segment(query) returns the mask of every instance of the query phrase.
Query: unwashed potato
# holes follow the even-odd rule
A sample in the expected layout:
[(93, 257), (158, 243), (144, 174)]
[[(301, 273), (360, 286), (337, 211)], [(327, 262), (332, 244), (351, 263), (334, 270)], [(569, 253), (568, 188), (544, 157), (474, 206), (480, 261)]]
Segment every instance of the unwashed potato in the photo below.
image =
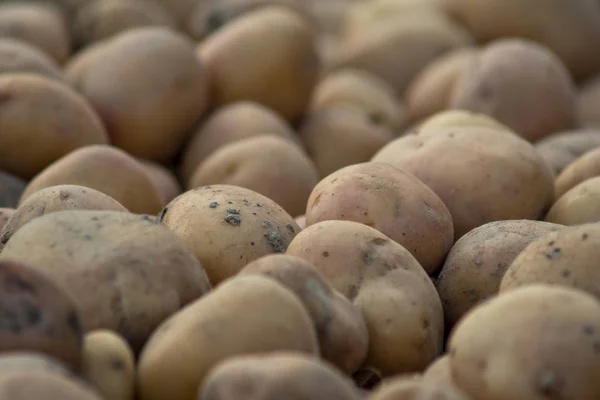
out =
[(269, 255), (249, 263), (238, 275), (258, 274), (272, 278), (285, 286), (296, 294), (305, 306), (315, 325), (322, 358), (337, 366), (343, 372), (351, 374), (358, 370), (366, 358), (369, 343), (367, 328), (362, 315), (347, 298), (330, 288), (317, 271), (310, 263), (298, 257), (286, 255)]
[[(489, 222), (513, 219), (535, 219), (543, 217), (553, 202), (554, 194), (553, 176), (551, 170), (532, 145), (512, 132), (478, 126), (456, 126), (423, 131), (417, 135), (409, 135), (395, 140), (382, 149), (373, 157), (373, 161), (389, 163), (414, 175), (433, 190), (444, 201), (452, 216), (456, 241), (468, 231)], [(469, 179), (465, 179), (465, 174), (469, 174)]]
[(600, 222), (600, 176), (588, 179), (577, 185), (558, 198), (546, 216), (546, 221), (566, 225), (578, 225), (596, 222)]
[(472, 126), (493, 129), (500, 131), (512, 131), (508, 127), (502, 124), (493, 118), (484, 114), (464, 110), (453, 109), (449, 110), (441, 111), (430, 116), (419, 123), (415, 127), (411, 132), (417, 133), (437, 130), (441, 128)]
[[(576, 103), (575, 86), (569, 73), (559, 58), (546, 48), (532, 41), (521, 39), (501, 39), (493, 42), (484, 48), (480, 52), (461, 73), (453, 88), (449, 104), (451, 108), (465, 109), (486, 114), (501, 122), (526, 139), (532, 142), (538, 141), (548, 135), (563, 130), (573, 128), (576, 123)], [(538, 99), (546, 99), (541, 103)]]
[(198, 400), (236, 400), (240, 399), (255, 400), (300, 399), (321, 400), (361, 400), (362, 397), (354, 386), (351, 380), (325, 363), (321, 362), (316, 358), (302, 354), (287, 352), (232, 357), (216, 365), (209, 373), (205, 379), (202, 389), (197, 396)]
[(116, 331), (127, 339), (134, 351), (139, 351), (152, 331), (166, 318), (188, 303), (198, 298), (208, 291), (210, 287), (206, 274), (192, 253), (178, 237), (145, 216), (113, 211), (79, 211), (54, 212), (35, 219), (18, 230), (6, 244), (1, 255), (2, 259), (12, 259), (30, 264), (39, 270), (49, 272), (59, 285), (70, 293), (81, 311), (84, 330), (107, 329)]
[(586, 152), (594, 149), (600, 146), (600, 131), (589, 129), (581, 129), (572, 131), (558, 132), (549, 136), (535, 144), (537, 150), (552, 168), (557, 177), (566, 166)]
[(0, 400), (36, 400), (40, 399), (51, 400), (104, 400), (99, 394), (88, 385), (76, 379), (60, 376), (55, 374), (37, 371), (19, 371), (14, 373), (0, 374)]
[(22, 40), (31, 44), (43, 51), (57, 63), (62, 64), (67, 60), (71, 52), (71, 42), (67, 23), (62, 14), (53, 6), (37, 2), (4, 2), (0, 7), (0, 36), (13, 38)]
[(600, 223), (587, 224), (564, 228), (558, 231), (543, 236), (528, 245), (515, 259), (506, 272), (500, 286), (500, 293), (507, 292), (526, 285), (541, 283), (574, 287), (588, 292), (600, 299), (600, 271), (597, 267), (597, 260), (600, 255)]
[(593, 79), (586, 82), (581, 89), (578, 95), (577, 104), (577, 109), (579, 120), (584, 127), (595, 128), (600, 126), (600, 113), (599, 109), (600, 103), (600, 69), (598, 69), (599, 75)]
[(115, 332), (107, 330), (97, 330), (89, 332), (85, 335), (83, 347), (83, 375), (87, 380), (105, 400), (133, 400), (135, 385), (135, 364), (134, 355), (127, 342)]
[(568, 164), (558, 176), (555, 181), (555, 193), (557, 200), (573, 188), (583, 182), (594, 177), (600, 176), (600, 147), (599, 147), (585, 153)]
[(514, 260), (530, 243), (547, 234), (564, 228), (560, 225), (539, 221), (523, 220), (491, 222), (474, 229), (466, 234), (454, 244), (436, 281), (436, 287), (443, 304), (447, 332), (468, 311), (476, 305), (498, 293), (501, 281), (506, 271)]
[(27, 182), (11, 174), (4, 171), (0, 171), (0, 207), (5, 208), (16, 208), (19, 202), (19, 200), (27, 185)]
[(26, 73), (10, 73), (0, 75), (0, 119), (2, 123), (2, 134), (0, 138), (0, 168), (25, 179), (31, 178), (57, 159), (82, 146), (108, 143), (107, 133), (100, 119), (88, 102), (80, 95), (66, 85), (38, 74)]
[(401, 377), (392, 379), (383, 386), (375, 390), (368, 398), (368, 400), (396, 400), (400, 399), (413, 400), (470, 400), (459, 391), (455, 387), (429, 381), (423, 379), (407, 377)]
[(300, 141), (289, 124), (272, 110), (258, 103), (250, 101), (240, 101), (220, 107), (207, 117), (192, 136), (184, 149), (179, 171), (182, 181), (187, 184), (197, 166), (201, 164), (207, 157), (219, 148), (235, 141), (265, 134), (280, 136), (300, 144)]
[(0, 206), (0, 232), (2, 232), (8, 221), (16, 211), (15, 209), (11, 208), (1, 208)]
[(321, 176), (324, 177), (346, 166), (369, 161), (373, 155), (394, 138), (394, 133), (380, 123), (379, 119), (373, 121), (369, 115), (357, 107), (339, 106), (338, 107), (326, 108), (310, 112), (299, 128), (299, 133), (308, 154), (314, 162)]
[(198, 56), (207, 69), (212, 81), (212, 99), (215, 107), (241, 100), (255, 101), (272, 109), (288, 120), (293, 121), (302, 116), (310, 101), (311, 94), (318, 80), (320, 65), (313, 28), (308, 21), (295, 11), (283, 6), (266, 6), (245, 14), (211, 35), (198, 46)]
[(198, 392), (204, 389), (205, 377), (214, 366), (224, 360), (237, 355), (283, 351), (291, 351), (315, 355), (319, 354), (316, 332), (308, 313), (296, 295), (272, 279), (260, 276), (244, 276), (232, 278), (218, 286), (215, 290), (170, 317), (155, 331), (142, 352), (139, 363), (138, 381), (141, 400), (195, 400)]
[(292, 239), (300, 230), (293, 218), (276, 203), (262, 195), (251, 190), (231, 185), (216, 185), (197, 188), (186, 192), (176, 198), (164, 208), (158, 217), (158, 221), (182, 238), (205, 268), (211, 282), (215, 285), (236, 274), (248, 263), (263, 256), (275, 253), (284, 253)]
[(288, 140), (272, 135), (261, 135), (233, 142), (218, 149), (197, 167), (188, 184), (188, 188), (194, 188), (214, 184), (227, 184), (247, 188), (263, 195), (274, 201), (291, 215), (298, 215), (306, 210), (306, 204), (313, 188), (319, 180), (319, 173), (312, 161), (300, 147)]
[(588, 400), (597, 399), (600, 394), (597, 375), (600, 365), (598, 354), (600, 327), (600, 302), (595, 298), (579, 290), (543, 285), (532, 285), (493, 298), (474, 309), (456, 327), (449, 341), (451, 371), (455, 382), (467, 395), (476, 400), (544, 400), (549, 398)]
[(166, 205), (173, 199), (183, 192), (183, 190), (174, 173), (168, 168), (158, 163), (146, 160), (140, 159), (140, 163), (147, 173), (150, 179), (158, 191), (162, 205)]
[(428, 274), (433, 274), (440, 268), (454, 241), (453, 222), (449, 211), (440, 198), (428, 187), (411, 174), (384, 163), (369, 162), (345, 167), (328, 176), (316, 185), (310, 196), (306, 210), (306, 222), (307, 226), (326, 220), (348, 220), (362, 223), (378, 230), (404, 247), (415, 257)]
[(195, 45), (189, 38), (169, 28), (152, 26), (129, 29), (85, 50), (73, 60), (66, 76), (70, 83), (88, 99), (105, 123), (112, 143), (134, 156), (167, 163), (179, 151), (188, 134), (208, 107), (208, 78), (205, 70), (195, 55)]
[(373, 370), (384, 377), (423, 370), (431, 361), (441, 353), (443, 337), (443, 312), (439, 297), (431, 280), (415, 258), (403, 247), (375, 229), (356, 222), (346, 221), (325, 221), (308, 227), (299, 233), (290, 244), (286, 254), (302, 258), (310, 262), (331, 286), (352, 301), (354, 305), (364, 316), (369, 335), (369, 352), (363, 368)]
[(13, 73), (32, 73), (39, 74), (51, 79), (63, 80), (60, 68), (57, 63), (41, 50), (29, 43), (21, 40), (7, 37), (2, 37), (0, 40), (0, 74)]
[(56, 185), (75, 185), (87, 187), (101, 192), (113, 198), (133, 213), (140, 213), (156, 214), (162, 207), (160, 195), (147, 173), (137, 160), (125, 152), (112, 146), (100, 145), (93, 145), (80, 148), (55, 161), (31, 180), (21, 197), (20, 205), (37, 191)]

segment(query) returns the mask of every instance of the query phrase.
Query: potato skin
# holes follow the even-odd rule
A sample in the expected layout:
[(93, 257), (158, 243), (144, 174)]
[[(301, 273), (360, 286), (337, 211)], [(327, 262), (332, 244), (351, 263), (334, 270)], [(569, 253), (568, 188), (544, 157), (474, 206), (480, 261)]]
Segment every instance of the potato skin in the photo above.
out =
[(2, 232), (8, 221), (16, 211), (15, 209), (9, 208), (4, 208), (0, 207), (0, 232)]
[(39, 372), (74, 378), (74, 372), (63, 362), (53, 357), (39, 352), (31, 351), (11, 351), (0, 355), (0, 376), (16, 372)]
[(555, 183), (555, 193), (556, 199), (558, 199), (570, 190), (581, 183), (589, 179), (600, 175), (600, 147), (589, 151), (574, 160), (565, 167), (561, 174), (557, 176)]
[(399, 399), (414, 400), (469, 400), (461, 392), (456, 390), (454, 387), (445, 385), (440, 383), (434, 383), (420, 378), (402, 377), (392, 378), (383, 386), (375, 390), (368, 398), (370, 400), (395, 400)]
[(600, 366), (600, 361), (597, 355), (600, 320), (600, 304), (597, 299), (579, 290), (547, 285), (533, 285), (502, 294), (477, 307), (464, 318), (455, 329), (449, 341), (450, 359), (452, 374), (458, 386), (474, 399), (499, 400), (528, 399), (537, 400), (552, 398), (591, 400), (600, 396), (596, 372)]
[(600, 146), (600, 131), (591, 129), (579, 129), (570, 131), (558, 132), (548, 136), (535, 144), (536, 148), (553, 170), (556, 177), (563, 171), (566, 166), (586, 152), (590, 151)]
[(465, 110), (455, 109), (450, 109), (433, 114), (416, 125), (410, 132), (417, 134), (430, 131), (434, 131), (443, 128), (470, 126), (487, 128), (496, 130), (500, 132), (504, 131), (508, 131), (512, 132), (511, 129), (491, 117), (481, 113), (477, 113)]
[(7, 37), (0, 38), (0, 73), (33, 73), (42, 75), (48, 78), (59, 80), (63, 80), (62, 73), (57, 63), (45, 53), (33, 45), (21, 40)]
[(90, 386), (79, 380), (39, 371), (19, 371), (19, 372), (4, 374), (0, 375), (0, 400), (29, 399), (37, 399), (41, 398), (49, 400), (103, 400)]
[(138, 377), (141, 400), (161, 400), (167, 398), (174, 400), (194, 400), (198, 390), (203, 390), (203, 382), (210, 369), (221, 361), (236, 355), (282, 351), (293, 351), (315, 355), (320, 354), (315, 330), (308, 313), (298, 298), (290, 291), (272, 279), (260, 276), (233, 277), (220, 285), (208, 295), (194, 302), (165, 321), (153, 334), (141, 354)]
[(546, 221), (570, 226), (575, 225), (580, 225), (589, 223), (600, 222), (600, 212), (599, 208), (600, 202), (600, 176), (588, 179), (577, 185), (561, 196), (554, 204), (546, 216)]

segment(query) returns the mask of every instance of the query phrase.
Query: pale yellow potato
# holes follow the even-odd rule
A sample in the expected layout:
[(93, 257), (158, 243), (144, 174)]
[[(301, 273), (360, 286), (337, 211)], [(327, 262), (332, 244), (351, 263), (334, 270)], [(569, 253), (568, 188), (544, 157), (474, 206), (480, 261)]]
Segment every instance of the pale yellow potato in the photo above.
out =
[(104, 400), (93, 388), (81, 381), (75, 378), (65, 377), (50, 373), (37, 371), (19, 371), (14, 373), (0, 374), (0, 400), (33, 400), (37, 399), (54, 400)]
[(579, 225), (589, 223), (600, 222), (600, 176), (585, 180), (574, 187), (558, 198), (546, 216), (546, 221), (566, 225)]
[(428, 117), (416, 125), (413, 131), (417, 133), (432, 131), (442, 128), (472, 126), (493, 129), (500, 131), (511, 131), (509, 128), (491, 117), (481, 113), (472, 112), (465, 110), (453, 109), (438, 112)]
[(558, 132), (549, 136), (535, 144), (537, 150), (552, 168), (556, 177), (559, 175), (567, 165), (585, 153), (594, 149), (600, 146), (600, 131), (591, 129), (580, 129), (563, 132)]
[(398, 377), (392, 379), (384, 385), (374, 391), (368, 398), (370, 400), (396, 400), (400, 399), (413, 400), (470, 400), (454, 387), (446, 385), (442, 383), (429, 381), (422, 378), (410, 377)]
[(587, 180), (595, 177), (600, 176), (600, 147), (598, 147), (582, 154), (567, 165), (557, 177), (555, 183), (556, 199), (558, 199), (574, 187)]

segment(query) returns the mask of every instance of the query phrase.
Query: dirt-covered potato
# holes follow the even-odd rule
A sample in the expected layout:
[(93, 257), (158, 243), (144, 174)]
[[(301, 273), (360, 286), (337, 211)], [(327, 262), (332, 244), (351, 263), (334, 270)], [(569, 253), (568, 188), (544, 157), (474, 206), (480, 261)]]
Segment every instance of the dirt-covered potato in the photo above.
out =
[(555, 133), (536, 143), (535, 146), (538, 151), (546, 161), (552, 168), (557, 177), (566, 166), (586, 152), (590, 151), (600, 146), (600, 131), (589, 129), (575, 130)]
[(361, 366), (366, 357), (369, 342), (367, 329), (363, 317), (350, 301), (337, 292), (331, 289), (312, 265), (301, 258), (287, 255), (269, 255), (253, 261), (240, 271), (239, 275), (260, 274), (274, 279), (291, 290), (299, 297), (309, 313), (316, 328), (321, 355), (326, 360), (337, 366), (345, 373), (352, 374)]
[(430, 116), (419, 123), (410, 131), (407, 133), (417, 133), (429, 131), (433, 131), (443, 128), (471, 126), (493, 129), (500, 131), (512, 131), (508, 127), (502, 124), (493, 118), (484, 114), (464, 110), (452, 109), (436, 113)]
[(578, 94), (577, 103), (577, 111), (580, 122), (584, 127), (593, 128), (598, 128), (600, 125), (600, 68), (596, 77), (584, 83)]
[(0, 75), (0, 119), (2, 123), (2, 134), (0, 138), (0, 168), (5, 171), (27, 179), (32, 177), (57, 159), (82, 146), (108, 143), (108, 137), (100, 119), (86, 100), (66, 85), (38, 74), (28, 73), (9, 73)]
[(470, 400), (453, 386), (449, 386), (442, 383), (432, 382), (421, 378), (407, 377), (399, 377), (393, 378), (383, 386), (375, 390), (368, 398), (368, 400), (396, 400), (400, 399), (413, 400)]
[(367, 359), (363, 367), (371, 368), (386, 376), (423, 370), (441, 351), (443, 336), (443, 313), (441, 303), (434, 286), (427, 274), (408, 250), (373, 228), (353, 221), (325, 221), (308, 227), (299, 233), (290, 244), (286, 254), (302, 258), (312, 263), (329, 284), (353, 302), (354, 306), (363, 314), (369, 333), (369, 349)]
[[(488, 45), (465, 67), (453, 87), (449, 107), (463, 109), (486, 114), (504, 124), (529, 141), (535, 142), (550, 134), (575, 127), (576, 119), (576, 103), (575, 86), (569, 73), (558, 57), (546, 48), (532, 41), (521, 39), (501, 39)], [(546, 101), (540, 102), (541, 97)]]
[(433, 274), (440, 268), (454, 241), (453, 222), (449, 211), (440, 198), (428, 187), (414, 176), (404, 171), (384, 163), (369, 162), (345, 167), (326, 177), (315, 187), (310, 196), (306, 210), (306, 220), (307, 226), (326, 220), (348, 220), (362, 223), (378, 230), (404, 247), (415, 257), (428, 274)]
[(321, 176), (324, 177), (344, 167), (355, 164), (367, 162), (375, 153), (392, 140), (395, 136), (393, 132), (378, 120), (372, 120), (370, 115), (359, 108), (346, 106), (339, 106), (330, 108), (316, 109), (309, 113), (299, 128), (299, 133), (308, 154), (314, 162)]
[(504, 274), (514, 260), (530, 243), (547, 234), (563, 228), (563, 226), (546, 222), (526, 220), (513, 220), (492, 222), (474, 229), (466, 234), (454, 244), (436, 281), (436, 287), (442, 301), (447, 331), (468, 311), (476, 305), (497, 294)]
[[(208, 107), (208, 80), (206, 72), (196, 56), (194, 42), (182, 34), (165, 27), (141, 27), (127, 30), (91, 47), (72, 61), (71, 72), (66, 74), (67, 79), (90, 101), (106, 125), (112, 144), (125, 150), (134, 156), (161, 162), (169, 161), (180, 149), (188, 134)], [(93, 52), (86, 57), (86, 51)]]
[(236, 274), (248, 263), (269, 254), (285, 252), (290, 242), (300, 230), (292, 217), (273, 201), (251, 190), (231, 185), (216, 185), (197, 188), (184, 193), (176, 198), (164, 208), (157, 220), (184, 240), (205, 268), (213, 286)]
[(279, 352), (270, 354), (239, 356), (230, 358), (216, 365), (206, 377), (202, 389), (198, 395), (197, 400), (236, 400), (240, 399), (253, 400), (302, 399), (319, 400), (361, 400), (362, 397), (354, 386), (352, 381), (325, 363), (321, 362), (316, 358), (302, 354), (287, 352)]
[(577, 185), (558, 198), (546, 216), (546, 221), (566, 225), (579, 225), (589, 223), (600, 222), (600, 176), (588, 179)]
[(259, 276), (242, 276), (232, 278), (218, 286), (212, 292), (171, 316), (155, 331), (143, 350), (138, 366), (138, 384), (141, 400), (194, 400), (198, 391), (204, 390), (205, 377), (211, 368), (223, 360), (238, 355), (279, 351), (290, 351), (318, 355), (319, 351), (315, 328), (307, 311), (294, 293), (271, 278)]
[(586, 291), (600, 299), (600, 271), (597, 267), (597, 260), (600, 255), (600, 223), (587, 224), (564, 228), (541, 237), (529, 244), (515, 259), (506, 272), (500, 286), (500, 293), (509, 291), (524, 286), (538, 283), (569, 286)]
[(449, 341), (450, 360), (452, 375), (456, 383), (467, 395), (476, 400), (565, 399), (592, 400), (600, 396), (597, 373), (600, 368), (600, 359), (598, 355), (600, 327), (600, 302), (592, 296), (578, 290), (546, 285), (532, 285), (498, 296), (480, 305), (462, 319), (454, 331)]
[(54, 212), (35, 219), (18, 230), (5, 245), (1, 257), (29, 263), (37, 269), (51, 273), (56, 282), (72, 295), (81, 312), (85, 331), (100, 329), (115, 330), (126, 338), (134, 350), (138, 351), (150, 334), (165, 318), (208, 291), (210, 286), (205, 272), (192, 253), (176, 235), (144, 216), (112, 211), (79, 211)]
[[(395, 140), (379, 151), (371, 160), (379, 162), (386, 162), (413, 174), (433, 190), (444, 202), (452, 215), (456, 240), (469, 231), (488, 222), (513, 219), (535, 219), (543, 217), (553, 202), (554, 188), (552, 171), (530, 143), (511, 132), (479, 126), (457, 126), (424, 131), (417, 135), (409, 135)], [(467, 173), (470, 179), (465, 179)]]
[(133, 353), (125, 339), (113, 331), (105, 330), (97, 330), (87, 333), (84, 338), (83, 351), (83, 376), (97, 391), (106, 400), (133, 400), (135, 384), (135, 362)]
[(0, 74), (13, 73), (30, 73), (39, 74), (48, 78), (63, 80), (60, 68), (56, 62), (45, 53), (33, 45), (21, 40), (5, 37), (0, 37)]
[(0, 207), (5, 208), (15, 208), (18, 206), (19, 200), (27, 185), (27, 182), (7, 172), (0, 170)]
[(252, 100), (269, 107), (288, 120), (293, 121), (301, 116), (309, 104), (312, 92), (318, 80), (320, 65), (313, 28), (302, 15), (285, 6), (265, 6), (239, 17), (216, 32), (201, 43), (198, 48), (198, 56), (206, 66), (211, 79), (213, 104), (219, 106), (241, 100)]
[(600, 176), (600, 147), (598, 147), (585, 153), (568, 164), (557, 177), (555, 183), (555, 195), (557, 199), (561, 197), (573, 188), (588, 179)]
[(272, 135), (260, 135), (230, 143), (218, 149), (197, 167), (188, 184), (188, 189), (215, 184), (227, 184), (247, 188), (263, 195), (274, 201), (292, 216), (304, 213), (310, 193), (319, 180), (319, 173), (312, 161), (300, 147), (288, 140)]
[(158, 191), (162, 205), (166, 205), (173, 199), (182, 193), (183, 190), (174, 173), (172, 170), (158, 163), (146, 160), (139, 159), (140, 163), (147, 173), (150, 179)]
[(39, 399), (54, 400), (104, 400), (99, 394), (88, 385), (77, 379), (39, 371), (19, 371), (14, 373), (0, 374), (0, 400), (35, 400)]
[(42, 171), (30, 181), (21, 198), (20, 205), (37, 191), (53, 186), (62, 185), (75, 185), (87, 187), (101, 192), (115, 199), (131, 212), (154, 214), (158, 212), (162, 206), (160, 195), (158, 191), (144, 169), (137, 160), (118, 148), (105, 145), (95, 145), (80, 148), (59, 159)]

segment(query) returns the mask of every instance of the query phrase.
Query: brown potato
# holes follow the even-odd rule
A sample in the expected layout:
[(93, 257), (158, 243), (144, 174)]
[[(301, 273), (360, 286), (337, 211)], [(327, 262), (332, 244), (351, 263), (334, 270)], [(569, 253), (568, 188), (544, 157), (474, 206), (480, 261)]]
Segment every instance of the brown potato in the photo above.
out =
[(370, 400), (396, 400), (400, 399), (413, 400), (469, 400), (463, 394), (452, 386), (448, 386), (441, 383), (436, 383), (417, 378), (409, 377), (392, 378), (388, 383), (374, 391), (368, 398)]
[(15, 73), (33, 73), (42, 75), (48, 78), (59, 80), (63, 80), (62, 74), (60, 68), (57, 63), (41, 50), (29, 43), (21, 40), (7, 37), (2, 37), (0, 40), (0, 74)]
[(441, 128), (472, 126), (493, 129), (501, 132), (504, 131), (508, 131), (512, 132), (510, 128), (502, 124), (493, 118), (484, 114), (464, 110), (452, 109), (436, 113), (417, 124), (409, 133), (419, 133), (437, 130)]
[(267, 6), (247, 13), (216, 32), (201, 43), (198, 48), (198, 56), (206, 66), (212, 79), (213, 101), (216, 107), (242, 100), (253, 100), (272, 109), (288, 120), (293, 121), (302, 116), (310, 101), (311, 94), (317, 82), (320, 66), (314, 33), (310, 24), (298, 13), (284, 6)]
[(19, 200), (27, 185), (27, 182), (11, 174), (4, 171), (0, 171), (0, 207), (7, 208), (16, 208), (19, 202)]
[(170, 14), (182, 29), (186, 27), (187, 21), (192, 12), (199, 2), (198, 0), (153, 0)]
[(50, 272), (57, 283), (72, 295), (82, 314), (84, 330), (105, 329), (115, 330), (126, 338), (135, 352), (139, 350), (153, 330), (166, 318), (183, 306), (206, 293), (210, 287), (206, 274), (191, 252), (177, 236), (143, 216), (111, 211), (59, 211), (39, 217), (25, 225), (14, 234), (6, 244), (1, 257), (29, 263), (42, 271)]
[(428, 187), (411, 174), (384, 163), (368, 162), (343, 168), (325, 178), (315, 187), (310, 196), (306, 210), (306, 220), (307, 226), (326, 220), (348, 220), (362, 223), (378, 230), (404, 247), (416, 258), (427, 273), (432, 275), (440, 268), (454, 241), (453, 222), (449, 211), (440, 198)]
[(600, 176), (588, 179), (577, 185), (558, 198), (546, 216), (546, 221), (566, 225), (579, 225), (596, 222), (600, 222)]
[(555, 181), (555, 194), (557, 200), (573, 188), (583, 182), (589, 179), (600, 175), (600, 147), (598, 147), (585, 153), (579, 157), (575, 158), (572, 162), (568, 164), (558, 176)]
[(600, 112), (598, 108), (600, 104), (600, 75), (586, 82), (581, 89), (578, 95), (577, 102), (577, 111), (580, 122), (583, 126), (591, 128), (596, 128), (600, 126)]
[(189, 189), (214, 184), (227, 184), (247, 188), (263, 195), (274, 201), (291, 215), (298, 215), (306, 210), (306, 206), (310, 193), (319, 180), (319, 174), (311, 159), (296, 145), (289, 140), (272, 135), (261, 135), (233, 142), (218, 149), (197, 167), (188, 185)]
[(20, 205), (36, 192), (45, 188), (58, 185), (73, 185), (84, 186), (101, 192), (116, 200), (133, 213), (140, 213), (156, 214), (162, 207), (160, 195), (144, 169), (137, 160), (121, 150), (111, 146), (87, 146), (74, 151), (54, 162), (32, 179), (22, 195)]
[(566, 166), (586, 152), (594, 149), (600, 146), (600, 131), (588, 129), (576, 130), (556, 133), (549, 136), (535, 144), (537, 150), (552, 168), (557, 177)]
[(147, 173), (150, 179), (156, 188), (160, 196), (162, 206), (167, 204), (176, 197), (181, 194), (183, 190), (174, 173), (168, 168), (158, 163), (146, 160), (140, 159), (140, 163)]
[(452, 376), (452, 372), (450, 362), (450, 354), (446, 353), (428, 366), (426, 370), (423, 373), (422, 377), (423, 381), (430, 383), (439, 384), (452, 387), (457, 392), (461, 394), (465, 400), (469, 399), (458, 387)]
[(0, 400), (34, 400), (42, 398), (48, 400), (104, 400), (88, 385), (76, 379), (64, 377), (58, 375), (35, 371), (20, 371), (15, 373), (3, 374), (0, 375)]

